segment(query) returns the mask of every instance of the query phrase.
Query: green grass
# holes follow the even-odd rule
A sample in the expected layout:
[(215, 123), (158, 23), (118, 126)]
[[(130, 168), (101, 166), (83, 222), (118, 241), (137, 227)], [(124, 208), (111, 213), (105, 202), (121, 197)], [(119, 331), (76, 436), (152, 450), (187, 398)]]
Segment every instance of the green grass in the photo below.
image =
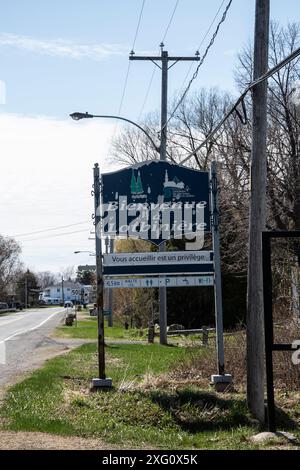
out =
[[(59, 326), (55, 331), (55, 335), (59, 337), (79, 338), (86, 339), (97, 340), (97, 318), (88, 316), (83, 319), (78, 320), (77, 325), (75, 324), (72, 326)], [(112, 327), (108, 327), (105, 321), (105, 337), (109, 339), (140, 340), (145, 340), (147, 336), (146, 330), (142, 330), (136, 328), (125, 330), (125, 328), (117, 325)]]
[[(10, 388), (0, 410), (0, 420), (3, 428), (15, 430), (40, 431), (64, 435), (91, 436), (100, 438), (114, 444), (143, 447), (145, 445), (155, 448), (174, 449), (191, 449), (195, 448), (216, 449), (248, 449), (256, 447), (249, 442), (249, 436), (257, 432), (251, 425), (244, 398), (238, 395), (219, 396), (207, 390), (201, 390), (194, 386), (186, 386), (176, 389), (164, 386), (149, 389), (137, 387), (146, 374), (156, 375), (167, 371), (178, 364), (188, 360), (195, 350), (182, 347), (136, 344), (122, 344), (112, 345), (106, 348), (107, 366), (107, 375), (113, 378), (113, 390), (92, 393), (89, 389), (90, 379), (97, 375), (97, 357), (95, 344), (86, 344), (65, 355), (55, 358), (47, 362), (43, 368), (33, 373), (28, 379)], [(136, 385), (132, 390), (127, 386), (131, 384)]]
[[(97, 318), (86, 315), (82, 319), (78, 320), (77, 325), (74, 323), (72, 327), (63, 325), (56, 328), (55, 332), (55, 336), (62, 337), (95, 340), (97, 339)], [(135, 341), (140, 340), (147, 341), (148, 329), (130, 328), (127, 331), (124, 326), (116, 325), (109, 328), (105, 320), (105, 337), (109, 340), (133, 340)], [(183, 336), (185, 335), (171, 336), (168, 339), (169, 343), (173, 344), (179, 343), (182, 345), (187, 346), (193, 342), (199, 345), (202, 340), (202, 335), (198, 334), (199, 335)], [(213, 341), (214, 335), (210, 333), (210, 341)]]

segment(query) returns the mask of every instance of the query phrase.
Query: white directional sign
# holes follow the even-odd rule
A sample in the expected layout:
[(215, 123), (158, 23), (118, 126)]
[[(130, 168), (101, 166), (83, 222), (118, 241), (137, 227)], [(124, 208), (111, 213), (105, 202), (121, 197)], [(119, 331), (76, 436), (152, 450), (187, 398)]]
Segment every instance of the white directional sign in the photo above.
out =
[(133, 278), (114, 278), (104, 279), (104, 288), (140, 288), (171, 287), (185, 287), (208, 286), (214, 286), (214, 276), (172, 276), (170, 277), (166, 276), (161, 278), (155, 277)]

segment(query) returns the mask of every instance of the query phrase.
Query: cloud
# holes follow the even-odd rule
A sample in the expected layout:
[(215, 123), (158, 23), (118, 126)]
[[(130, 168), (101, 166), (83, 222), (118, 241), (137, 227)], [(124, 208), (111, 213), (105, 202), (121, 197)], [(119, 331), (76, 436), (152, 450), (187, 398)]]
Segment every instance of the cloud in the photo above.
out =
[(42, 117), (31, 117), (6, 113), (0, 115), (0, 152), (1, 156), (0, 215), (0, 233), (6, 236), (25, 233), (76, 224), (76, 226), (29, 236), (21, 236), (17, 238), (22, 247), (22, 257), (26, 265), (33, 269), (58, 271), (61, 266), (89, 263), (91, 259), (86, 255), (74, 255), (74, 250), (94, 250), (94, 242), (87, 240), (93, 227), (91, 216), (94, 211), (91, 193), (93, 178), (92, 170), (94, 163), (99, 162), (101, 172), (114, 170), (118, 166), (109, 162), (108, 155), (110, 140), (116, 123), (98, 120), (77, 123), (70, 120)]
[(60, 39), (54, 39), (50, 40), (33, 38), (31, 37), (7, 33), (0, 33), (0, 47), (11, 47), (17, 49), (60, 58), (69, 58), (78, 60), (83, 58), (99, 61), (113, 55), (121, 55), (128, 53), (129, 47), (121, 44), (108, 44), (104, 43), (100, 44), (77, 44), (71, 41)]

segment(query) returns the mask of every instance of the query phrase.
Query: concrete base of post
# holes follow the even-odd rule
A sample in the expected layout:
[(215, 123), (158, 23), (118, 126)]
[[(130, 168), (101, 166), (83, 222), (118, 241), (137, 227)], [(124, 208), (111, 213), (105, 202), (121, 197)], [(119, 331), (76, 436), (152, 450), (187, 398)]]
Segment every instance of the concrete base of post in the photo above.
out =
[(211, 381), (210, 385), (215, 388), (216, 391), (221, 393), (234, 391), (233, 390), (232, 377), (230, 374), (226, 374), (222, 375), (212, 375), (211, 377)]
[(102, 388), (111, 388), (112, 386), (112, 379), (110, 378), (101, 379), (99, 378), (93, 378), (92, 381), (91, 385), (93, 389)]

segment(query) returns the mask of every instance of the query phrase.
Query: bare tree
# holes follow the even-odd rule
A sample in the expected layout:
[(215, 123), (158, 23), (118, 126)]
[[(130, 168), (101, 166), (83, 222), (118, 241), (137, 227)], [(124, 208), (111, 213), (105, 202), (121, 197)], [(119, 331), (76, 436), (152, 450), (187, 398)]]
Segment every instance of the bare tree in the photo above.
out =
[(15, 285), (16, 281), (17, 274), (21, 271), (22, 265), (20, 261), (19, 256), (21, 252), (21, 248), (14, 239), (4, 237), (0, 235), (0, 298), (5, 298), (13, 289)]
[(75, 266), (67, 266), (61, 268), (59, 278), (63, 277), (65, 281), (66, 280), (75, 281), (76, 277), (76, 271)]
[[(133, 126), (126, 126), (122, 132), (116, 137), (113, 146), (113, 158), (120, 163), (129, 164), (134, 164), (148, 160), (157, 159), (159, 155), (157, 151), (154, 148), (149, 138), (137, 128)], [(154, 114), (149, 114), (141, 125), (154, 141), (159, 145), (158, 125), (159, 121), (158, 115)]]
[(38, 283), (41, 288), (42, 289), (55, 284), (58, 280), (58, 276), (55, 274), (49, 271), (45, 271), (41, 272), (38, 272), (36, 276), (37, 276)]

